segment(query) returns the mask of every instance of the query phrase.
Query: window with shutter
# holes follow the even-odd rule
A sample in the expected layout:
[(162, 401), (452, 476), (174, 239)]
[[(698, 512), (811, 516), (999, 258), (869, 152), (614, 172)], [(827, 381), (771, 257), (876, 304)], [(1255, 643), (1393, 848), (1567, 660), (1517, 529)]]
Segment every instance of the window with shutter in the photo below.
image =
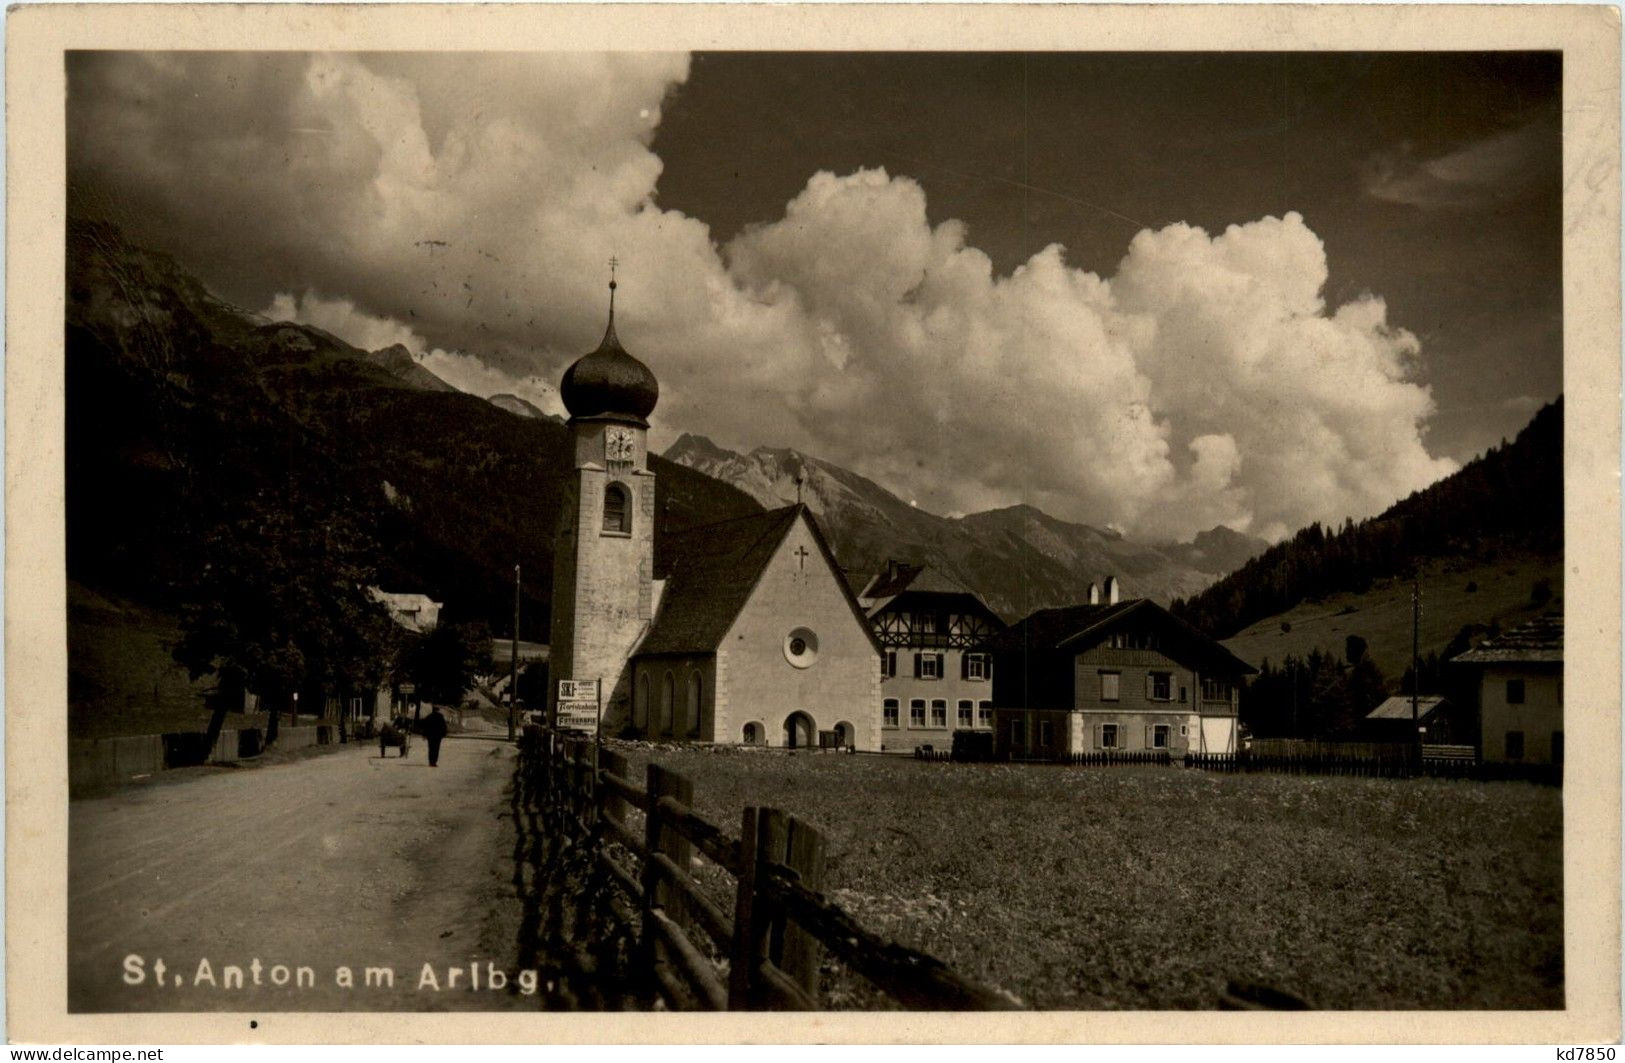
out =
[(923, 654), (917, 652), (913, 654), (913, 674), (915, 678), (922, 678), (922, 670)]

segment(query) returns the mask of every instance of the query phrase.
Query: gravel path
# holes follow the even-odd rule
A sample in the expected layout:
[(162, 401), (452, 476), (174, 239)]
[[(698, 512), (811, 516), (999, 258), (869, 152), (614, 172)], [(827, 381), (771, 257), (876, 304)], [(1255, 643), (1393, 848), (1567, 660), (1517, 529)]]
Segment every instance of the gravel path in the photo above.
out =
[[(350, 745), (329, 753), (130, 790), (71, 805), (69, 849), (69, 1009), (75, 1011), (142, 1011), (479, 1010), (545, 1007), (545, 981), (530, 997), (490, 989), (490, 963), (517, 987), (513, 944), (515, 838), (507, 788), (515, 751), (494, 733), (448, 738), (436, 769), (427, 767), (425, 742), (415, 740), (410, 757), (379, 759), (377, 745)], [(366, 985), (368, 967), (392, 969), (394, 986)], [(227, 988), (228, 967), (241, 968), (244, 986)], [(353, 988), (341, 984), (345, 967), (353, 977)], [(478, 966), (479, 989), (473, 988), (470, 968)]]

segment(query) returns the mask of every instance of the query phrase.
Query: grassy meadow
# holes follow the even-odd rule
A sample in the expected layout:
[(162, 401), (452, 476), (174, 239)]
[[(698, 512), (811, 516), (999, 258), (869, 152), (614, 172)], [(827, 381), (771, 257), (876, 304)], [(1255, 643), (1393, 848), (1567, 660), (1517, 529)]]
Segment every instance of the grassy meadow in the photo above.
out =
[[(1273, 986), (1327, 1009), (1518, 1009), (1563, 1007), (1561, 791), (1529, 784), (1212, 774), (1178, 768), (1094, 768), (926, 763), (896, 757), (633, 748), (634, 771), (652, 758), (692, 778), (698, 810), (737, 834), (741, 808), (750, 803), (780, 807), (820, 826), (830, 838), (826, 890), (868, 927), (937, 956), (964, 973), (1047, 1009), (1202, 1009), (1214, 1007), (1228, 979)], [(829, 974), (834, 1002), (866, 1007), (871, 998), (841, 973)]]

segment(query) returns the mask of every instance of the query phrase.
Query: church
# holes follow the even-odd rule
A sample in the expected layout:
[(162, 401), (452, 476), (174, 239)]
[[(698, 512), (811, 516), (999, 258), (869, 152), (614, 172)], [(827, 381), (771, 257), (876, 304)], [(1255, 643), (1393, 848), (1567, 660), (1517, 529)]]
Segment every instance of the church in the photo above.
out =
[(673, 534), (660, 572), (654, 563), (655, 479), (649, 467), (646, 431), (660, 392), (652, 371), (623, 348), (614, 331), (614, 280), (610, 282), (609, 324), (600, 346), (568, 367), (559, 386), (573, 440), (574, 470), (555, 540), (551, 632), (552, 674), (557, 680), (602, 681), (602, 733), (636, 735), (652, 739), (799, 748), (824, 746), (880, 750), (880, 646), (810, 510), (799, 504)]

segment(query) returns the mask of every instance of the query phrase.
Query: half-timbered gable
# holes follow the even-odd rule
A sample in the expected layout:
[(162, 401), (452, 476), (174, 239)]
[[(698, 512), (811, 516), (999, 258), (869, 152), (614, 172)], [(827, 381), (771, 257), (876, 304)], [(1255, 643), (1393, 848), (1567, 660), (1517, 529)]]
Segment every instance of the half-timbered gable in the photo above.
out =
[(884, 749), (908, 753), (918, 747), (948, 748), (957, 730), (992, 730), (992, 657), (989, 646), (1005, 625), (976, 594), (944, 573), (926, 566), (891, 561), (858, 593), (883, 653), (882, 712)]

